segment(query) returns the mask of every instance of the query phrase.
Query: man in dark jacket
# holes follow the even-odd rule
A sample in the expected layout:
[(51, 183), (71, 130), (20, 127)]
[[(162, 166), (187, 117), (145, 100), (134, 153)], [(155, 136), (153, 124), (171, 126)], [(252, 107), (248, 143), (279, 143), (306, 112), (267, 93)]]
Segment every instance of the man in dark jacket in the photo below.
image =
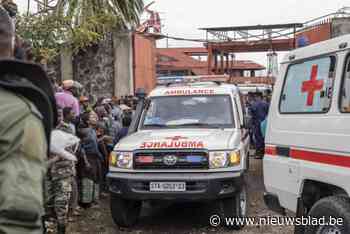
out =
[(255, 96), (255, 100), (252, 104), (250, 108), (250, 112), (252, 116), (252, 125), (255, 142), (256, 150), (256, 154), (257, 158), (261, 158), (263, 156), (265, 144), (264, 143), (264, 138), (261, 131), (261, 123), (266, 119), (268, 112), (269, 106), (267, 102), (263, 100), (263, 96), (262, 93), (257, 93)]

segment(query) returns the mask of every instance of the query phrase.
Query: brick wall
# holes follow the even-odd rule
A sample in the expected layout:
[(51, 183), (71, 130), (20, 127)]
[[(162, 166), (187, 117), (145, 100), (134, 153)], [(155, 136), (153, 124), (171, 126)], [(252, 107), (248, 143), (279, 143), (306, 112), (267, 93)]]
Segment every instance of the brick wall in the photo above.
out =
[(155, 47), (155, 40), (152, 38), (143, 36), (139, 34), (134, 34), (134, 78), (135, 92), (139, 88), (144, 88), (148, 93), (155, 87), (156, 83), (156, 79), (155, 52), (156, 52)]
[(321, 24), (308, 29), (303, 32), (297, 34), (296, 37), (296, 42), (299, 40), (297, 39), (303, 36), (307, 38), (310, 44), (317, 43), (322, 41), (327, 40), (331, 38), (331, 22), (325, 22)]

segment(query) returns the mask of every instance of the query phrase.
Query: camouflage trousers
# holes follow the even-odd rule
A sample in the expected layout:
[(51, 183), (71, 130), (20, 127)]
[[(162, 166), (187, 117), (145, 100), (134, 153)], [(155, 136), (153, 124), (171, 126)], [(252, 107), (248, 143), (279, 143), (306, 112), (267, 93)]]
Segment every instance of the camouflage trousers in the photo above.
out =
[(72, 193), (72, 177), (65, 178), (61, 178), (53, 180), (46, 180), (45, 185), (45, 190), (46, 192), (45, 197), (46, 203), (45, 201), (46, 207), (46, 216), (53, 217), (57, 220), (57, 224), (65, 225), (68, 220), (69, 206)]

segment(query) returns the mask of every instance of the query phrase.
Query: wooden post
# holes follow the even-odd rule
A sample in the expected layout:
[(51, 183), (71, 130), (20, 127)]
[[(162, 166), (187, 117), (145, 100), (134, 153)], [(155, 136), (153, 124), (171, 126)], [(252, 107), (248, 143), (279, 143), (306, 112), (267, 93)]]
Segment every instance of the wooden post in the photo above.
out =
[(208, 45), (208, 56), (207, 60), (208, 64), (208, 75), (211, 75), (212, 73), (212, 69), (213, 53), (212, 46), (209, 42)]
[(231, 63), (230, 68), (231, 72), (230, 76), (233, 77), (234, 75), (234, 70), (233, 72), (234, 64), (234, 54), (231, 54), (231, 60), (230, 65)]
[(223, 74), (224, 72), (224, 53), (222, 52), (220, 52), (220, 60), (221, 58), (220, 65), (221, 65), (220, 68), (220, 74)]
[(230, 73), (229, 60), (229, 54), (227, 53), (225, 54), (226, 60), (226, 74), (229, 74)]
[(214, 51), (214, 66), (215, 74), (218, 74), (218, 55), (216, 51)]

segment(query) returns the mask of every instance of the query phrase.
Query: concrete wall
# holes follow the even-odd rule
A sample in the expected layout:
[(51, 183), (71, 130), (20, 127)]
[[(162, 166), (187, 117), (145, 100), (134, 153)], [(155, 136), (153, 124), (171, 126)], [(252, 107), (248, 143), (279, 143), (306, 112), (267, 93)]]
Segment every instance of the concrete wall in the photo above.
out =
[(60, 56), (61, 66), (60, 64), (61, 70), (61, 75), (62, 80), (69, 80), (73, 79), (73, 73), (74, 75), (73, 66), (73, 62), (72, 60), (73, 54), (71, 50), (68, 46), (63, 46), (65, 47), (62, 47)]
[(63, 82), (62, 81), (61, 68), (61, 60), (60, 56), (56, 56), (54, 59), (47, 64), (47, 73), (50, 79), (54, 80), (59, 83)]
[(332, 37), (335, 37), (350, 33), (350, 18), (335, 18), (337, 19), (333, 19), (332, 24)]
[(114, 68), (114, 74), (115, 82), (114, 91), (114, 95), (118, 96), (122, 96), (132, 94), (134, 90), (133, 75), (132, 67), (133, 63), (132, 33), (115, 33), (113, 36), (114, 53), (113, 55), (115, 59)]
[(111, 34), (108, 35), (106, 35), (105, 39), (98, 44), (89, 47), (81, 51), (73, 57), (73, 69), (74, 79), (80, 82), (84, 86), (84, 90), (83, 94), (90, 97), (93, 101), (100, 97), (111, 97), (114, 93), (114, 62), (113, 43), (113, 39)]
[(70, 79), (77, 80), (83, 85), (84, 89), (82, 95), (88, 96), (94, 101), (101, 97), (123, 96), (133, 94), (136, 88), (145, 88), (148, 92), (154, 88), (156, 83), (155, 76), (155, 40), (131, 33), (116, 32), (106, 35), (105, 39), (97, 44), (84, 49), (73, 55), (70, 51), (66, 49), (62, 50), (61, 55), (49, 66), (52, 74), (59, 82), (63, 80)]

